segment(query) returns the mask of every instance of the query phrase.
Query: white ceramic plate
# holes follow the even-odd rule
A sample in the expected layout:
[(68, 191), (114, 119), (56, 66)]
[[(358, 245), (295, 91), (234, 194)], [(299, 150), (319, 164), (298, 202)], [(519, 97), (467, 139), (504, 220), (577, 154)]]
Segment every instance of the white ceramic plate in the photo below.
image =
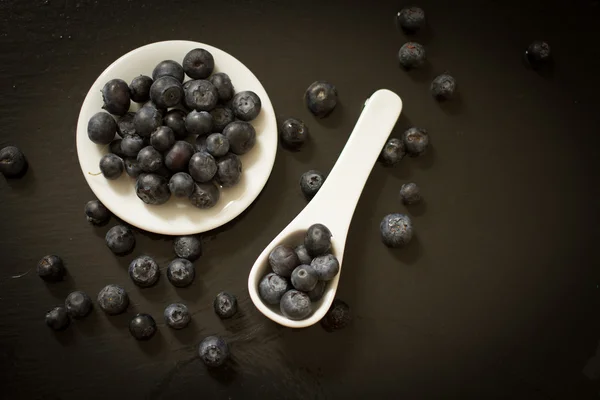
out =
[[(266, 91), (253, 73), (239, 61), (228, 53), (206, 44), (188, 41), (165, 41), (151, 44), (138, 48), (126, 54), (114, 62), (99, 76), (90, 89), (82, 105), (78, 121), (76, 136), (77, 153), (83, 173), (90, 187), (100, 201), (117, 216), (132, 225), (147, 231), (169, 235), (182, 235), (204, 232), (218, 227), (232, 220), (244, 211), (257, 197), (265, 185), (272, 170), (277, 149), (277, 128), (274, 110)], [(173, 196), (168, 202), (162, 205), (147, 205), (137, 197), (134, 187), (135, 181), (124, 172), (120, 178), (113, 181), (105, 179), (102, 175), (91, 175), (99, 173), (99, 162), (101, 157), (108, 152), (108, 146), (97, 145), (90, 141), (87, 134), (87, 124), (91, 116), (100, 111), (103, 104), (101, 89), (109, 79), (119, 78), (129, 83), (136, 76), (142, 74), (150, 76), (155, 65), (161, 61), (171, 59), (181, 63), (185, 54), (195, 48), (204, 48), (212, 54), (215, 60), (215, 72), (226, 72), (230, 77), (236, 91), (252, 90), (261, 98), (262, 106), (260, 114), (252, 123), (257, 132), (256, 145), (251, 151), (241, 157), (243, 171), (241, 180), (235, 187), (221, 189), (221, 196), (217, 205), (210, 209), (204, 210), (192, 206), (187, 199), (178, 199)], [(139, 105), (132, 102), (132, 111), (138, 110)]]

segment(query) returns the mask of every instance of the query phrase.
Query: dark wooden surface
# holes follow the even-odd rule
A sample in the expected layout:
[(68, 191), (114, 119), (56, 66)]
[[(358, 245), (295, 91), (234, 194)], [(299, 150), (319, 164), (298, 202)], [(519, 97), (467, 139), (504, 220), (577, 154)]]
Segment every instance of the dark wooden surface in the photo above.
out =
[[(414, 37), (428, 48), (429, 67), (408, 73), (398, 68), (396, 53), (407, 37), (396, 29), (393, 18), (403, 4), (397, 1), (299, 1), (18, 1), (0, 1), (0, 145), (17, 144), (29, 158), (31, 168), (23, 180), (0, 180), (0, 384), (3, 398), (91, 399), (98, 398), (316, 399), (347, 398), (579, 399), (598, 398), (600, 369), (600, 259), (598, 255), (599, 86), (598, 1), (575, 1), (558, 5), (545, 1), (420, 1), (429, 19), (429, 30)], [(176, 290), (163, 278), (155, 288), (138, 290), (129, 279), (125, 268), (135, 255), (150, 254), (164, 267), (173, 256), (169, 239), (137, 232), (138, 245), (132, 256), (114, 257), (102, 240), (107, 229), (90, 227), (83, 216), (84, 203), (93, 198), (78, 166), (74, 137), (79, 108), (91, 83), (111, 61), (140, 45), (167, 39), (187, 39), (209, 43), (233, 54), (252, 69), (267, 89), (278, 115), (304, 118), (313, 134), (310, 144), (300, 154), (279, 150), (271, 179), (253, 206), (236, 221), (204, 236), (205, 254), (197, 263), (197, 280), (191, 289)], [(249, 267), (264, 246), (306, 205), (297, 187), (300, 173), (312, 168), (330, 170), (370, 93), (383, 87), (396, 91), (405, 101), (396, 136), (412, 124), (429, 129), (432, 141), (431, 153), (420, 159), (406, 159), (395, 169), (375, 166), (356, 211), (349, 235), (339, 295), (351, 305), (356, 319), (351, 327), (330, 335), (317, 326), (296, 332), (275, 325), (254, 310), (246, 289)], [(57, 335), (44, 326), (44, 313), (76, 288), (93, 296), (108, 282), (126, 286), (133, 304), (125, 315), (108, 317), (98, 310)], [(413, 217), (417, 236), (408, 248), (392, 252), (381, 244), (377, 228), (382, 217), (389, 212), (407, 212)], [(311, 117), (302, 103), (303, 90), (315, 79), (329, 80), (339, 88), (341, 103), (330, 117), (320, 122)], [(225, 373), (209, 373), (195, 356), (198, 342), (208, 334), (222, 334), (231, 344), (234, 363)], [(553, 71), (541, 75), (524, 67), (520, 54), (537, 37), (550, 42), (556, 61)], [(46, 285), (34, 273), (37, 260), (50, 252), (64, 258), (70, 275), (65, 283)], [(427, 92), (431, 78), (447, 69), (458, 79), (460, 98), (442, 107)], [(127, 332), (127, 322), (135, 312), (149, 312), (160, 322), (159, 334), (148, 343), (137, 343)], [(162, 309), (172, 301), (185, 301), (194, 313), (191, 327), (174, 333), (162, 323)], [(221, 290), (233, 291), (241, 301), (241, 316), (222, 324), (211, 310), (212, 297)], [(397, 199), (398, 188), (404, 182), (416, 181), (422, 188), (426, 204), (407, 210)]]

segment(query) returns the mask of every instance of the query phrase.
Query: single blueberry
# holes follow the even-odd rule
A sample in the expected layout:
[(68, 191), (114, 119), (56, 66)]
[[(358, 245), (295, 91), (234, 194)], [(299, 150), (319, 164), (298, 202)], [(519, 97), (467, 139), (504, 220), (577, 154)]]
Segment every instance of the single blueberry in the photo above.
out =
[(155, 260), (148, 256), (141, 256), (136, 258), (130, 263), (128, 271), (131, 279), (137, 286), (145, 288), (153, 286), (158, 282), (160, 275), (159, 267)]
[(314, 270), (319, 280), (328, 281), (334, 278), (338, 274), (340, 267), (339, 262), (336, 257), (331, 254), (327, 254), (313, 258), (311, 266)]
[(153, 172), (159, 169), (163, 164), (163, 158), (161, 153), (152, 146), (147, 146), (140, 150), (137, 156), (137, 161), (140, 168), (145, 172)]
[(405, 145), (403, 141), (397, 138), (390, 138), (386, 143), (383, 148), (378, 160), (379, 160), (381, 164), (387, 167), (393, 166), (402, 160), (406, 153)]
[(256, 132), (254, 127), (250, 123), (243, 121), (234, 121), (226, 126), (223, 131), (223, 135), (226, 136), (230, 144), (230, 151), (235, 154), (240, 155), (244, 154), (251, 150), (254, 146), (256, 141)]
[(308, 128), (304, 122), (298, 119), (294, 118), (289, 118), (285, 120), (281, 126), (280, 133), (280, 137), (283, 143), (287, 148), (292, 149), (299, 149), (304, 144), (308, 137), (309, 133)]
[(309, 86), (305, 93), (305, 98), (306, 104), (310, 111), (317, 117), (322, 118), (330, 114), (337, 105), (338, 95), (336, 87), (329, 83), (324, 81), (316, 81)]
[(214, 85), (207, 80), (195, 80), (189, 81), (184, 85), (184, 103), (187, 108), (199, 111), (211, 111), (217, 105), (218, 99), (218, 92)]
[(323, 328), (330, 332), (345, 328), (347, 326), (348, 326), (352, 319), (351, 311), (349, 305), (345, 302), (339, 299), (334, 299), (330, 308), (324, 317), (321, 321)]
[(429, 144), (429, 135), (425, 129), (415, 127), (411, 127), (403, 133), (403, 142), (406, 150), (409, 155), (413, 157), (418, 156), (424, 153), (427, 148)]
[(164, 60), (156, 65), (153, 71), (152, 75), (152, 79), (155, 81), (162, 77), (167, 76), (171, 77), (182, 83), (184, 79), (184, 71), (181, 65), (177, 62), (173, 60)]
[(118, 156), (122, 158), (126, 157), (126, 156), (123, 152), (121, 147), (122, 139), (114, 139), (109, 145), (109, 152)]
[(193, 264), (189, 260), (181, 258), (177, 258), (170, 262), (167, 268), (167, 276), (172, 285), (178, 287), (182, 288), (190, 285), (193, 281), (195, 277), (195, 270)]
[(190, 197), (194, 190), (194, 181), (192, 177), (188, 174), (184, 172), (178, 172), (171, 177), (169, 183), (169, 189), (172, 194), (177, 197)]
[(170, 76), (164, 76), (155, 80), (150, 89), (150, 96), (152, 101), (160, 108), (167, 108), (175, 106), (180, 103), (184, 95), (181, 82)]
[(129, 298), (124, 288), (115, 284), (109, 284), (100, 291), (97, 298), (97, 303), (102, 310), (109, 315), (115, 315), (123, 313), (127, 308), (129, 304)]
[[(151, 135), (150, 140), (151, 145), (159, 152), (164, 152), (171, 148), (174, 144), (176, 139), (173, 130), (167, 126), (161, 126), (154, 131)], [(161, 162), (162, 165), (162, 159)]]
[(115, 254), (120, 255), (128, 253), (134, 248), (136, 242), (135, 237), (133, 231), (129, 227), (122, 225), (116, 225), (109, 230), (106, 234), (105, 239), (107, 245), (111, 251)]
[(242, 165), (241, 161), (237, 155), (232, 153), (228, 153), (228, 154), (224, 156), (217, 159), (217, 167), (216, 180), (220, 183), (222, 187), (230, 187), (236, 185), (240, 181), (242, 172)]
[(87, 220), (91, 223), (95, 225), (101, 225), (105, 224), (109, 220), (111, 216), (111, 212), (98, 200), (92, 200), (87, 202), (84, 209)]
[(76, 319), (84, 318), (86, 316), (91, 312), (93, 306), (91, 298), (83, 291), (75, 291), (70, 293), (67, 297), (65, 301), (65, 308), (68, 314), (72, 317)]
[(303, 173), (300, 179), (300, 187), (303, 194), (307, 200), (311, 200), (317, 193), (323, 184), (325, 180), (325, 176), (321, 172), (314, 170), (310, 170), (304, 173)]
[(139, 313), (132, 318), (129, 325), (129, 330), (131, 334), (135, 339), (140, 340), (148, 340), (152, 338), (155, 334), (157, 329), (155, 321), (151, 315), (142, 313)]
[(404, 204), (415, 204), (421, 201), (420, 188), (414, 183), (406, 183), (401, 186), (400, 191), (400, 198)]
[(214, 157), (218, 157), (225, 156), (229, 151), (230, 146), (229, 141), (227, 137), (220, 133), (213, 133), (208, 136), (206, 140), (206, 148), (208, 153)]
[(302, 245), (298, 245), (295, 249), (295, 251), (301, 264), (310, 265), (312, 258), (308, 252), (304, 244), (300, 244)]
[(212, 130), (213, 126), (213, 118), (211, 114), (205, 111), (192, 111), (186, 116), (185, 123), (185, 127), (188, 133), (193, 134), (201, 135), (205, 135), (209, 134)]
[(293, 289), (288, 279), (279, 275), (275, 273), (269, 273), (260, 281), (258, 289), (260, 297), (268, 304), (273, 305), (279, 304), (281, 298), (288, 290)]
[(66, 329), (70, 323), (70, 319), (68, 314), (64, 307), (59, 306), (53, 308), (46, 313), (45, 321), (47, 325), (54, 330), (59, 331)]
[(425, 16), (424, 11), (420, 8), (415, 6), (403, 8), (397, 15), (397, 21), (400, 27), (405, 31), (411, 33), (417, 32), (419, 30), (424, 26), (425, 20)]
[(196, 182), (203, 183), (210, 181), (215, 175), (217, 171), (217, 165), (215, 160), (213, 156), (208, 153), (202, 152), (196, 152), (191, 158), (189, 164), (189, 173)]
[(134, 120), (136, 113), (134, 112), (129, 112), (119, 118), (117, 122), (117, 134), (123, 138), (128, 135), (132, 135), (136, 134)]
[(280, 309), (282, 314), (289, 319), (294, 320), (302, 320), (309, 316), (312, 312), (312, 307), (310, 299), (306, 293), (296, 290), (290, 290), (282, 296), (280, 303)]
[(62, 280), (66, 274), (66, 270), (64, 264), (62, 260), (59, 256), (53, 255), (47, 255), (40, 260), (37, 265), (37, 270), (38, 276), (47, 282), (57, 282)]
[(164, 163), (167, 168), (173, 172), (180, 172), (187, 171), (190, 160), (195, 151), (193, 146), (189, 143), (185, 141), (177, 141), (170, 150), (169, 149), (165, 156)]
[(294, 269), (291, 276), (291, 282), (295, 289), (303, 291), (308, 292), (314, 289), (316, 285), (319, 280), (317, 273), (314, 268), (310, 265), (300, 265)]
[(305, 235), (304, 244), (309, 254), (314, 257), (322, 255), (327, 253), (331, 248), (331, 239), (332, 235), (329, 229), (325, 226), (321, 224), (314, 224), (309, 227)]
[(197, 136), (195, 140), (195, 144), (194, 147), (197, 153), (198, 152), (207, 152), (207, 146), (206, 142), (207, 136)]
[(130, 177), (135, 178), (139, 177), (139, 176), (142, 172), (142, 170), (138, 164), (137, 159), (138, 158), (127, 158), (124, 160), (125, 170), (126, 172)]
[(124, 168), (123, 161), (120, 157), (116, 155), (111, 153), (107, 153), (100, 159), (99, 166), (101, 172), (106, 179), (113, 180), (118, 179), (122, 175)]
[(199, 344), (199, 356), (207, 367), (214, 368), (222, 366), (228, 359), (230, 355), (230, 351), (227, 342), (222, 338), (215, 336), (208, 336)]
[(326, 282), (324, 281), (318, 281), (316, 285), (313, 290), (307, 292), (307, 294), (312, 302), (316, 302), (320, 300), (322, 298), (325, 291), (326, 286)]
[(202, 242), (200, 237), (195, 235), (188, 235), (184, 236), (179, 236), (174, 238), (173, 244), (175, 253), (179, 258), (186, 259), (190, 261), (194, 261), (198, 259), (202, 254)]
[(120, 79), (113, 79), (106, 83), (102, 90), (102, 93), (104, 104), (102, 108), (114, 115), (123, 115), (127, 113), (130, 107), (130, 94), (129, 87), (126, 82)]
[(143, 75), (139, 75), (132, 80), (129, 86), (131, 100), (138, 103), (142, 103), (147, 102), (150, 98), (150, 87), (152, 86), (153, 80), (148, 76)]
[(145, 145), (144, 140), (145, 139), (136, 134), (133, 135), (127, 135), (122, 139), (121, 144), (121, 149), (123, 154), (128, 157), (136, 157), (139, 152)]
[(211, 53), (204, 49), (197, 48), (188, 52), (183, 59), (183, 71), (192, 79), (204, 79), (210, 76), (214, 69), (214, 59)]
[(525, 53), (526, 58), (531, 65), (535, 67), (539, 66), (549, 61), (551, 56), (551, 50), (549, 45), (546, 41), (536, 40), (530, 44)]
[(180, 140), (185, 139), (188, 135), (185, 125), (186, 114), (183, 110), (177, 109), (173, 109), (166, 113), (163, 121), (164, 125), (172, 129), (172, 130), (175, 135), (176, 139)]
[(384, 217), (380, 225), (380, 230), (382, 241), (386, 246), (394, 248), (402, 247), (408, 244), (412, 238), (413, 232), (412, 222), (409, 216), (397, 213), (387, 215)]
[(144, 203), (154, 205), (160, 205), (166, 203), (169, 199), (171, 194), (169, 190), (168, 182), (168, 178), (157, 174), (147, 173), (142, 173), (136, 180), (135, 190), (137, 195)]
[(296, 253), (292, 247), (287, 245), (278, 245), (270, 252), (268, 259), (269, 264), (274, 272), (281, 276), (288, 278), (292, 275), (293, 270), (300, 264), (300, 262)]
[(212, 132), (216, 132), (221, 133), (227, 125), (234, 121), (235, 117), (233, 111), (227, 107), (218, 106), (209, 112), (213, 118), (213, 125)]
[(167, 325), (172, 328), (177, 330), (185, 328), (191, 321), (191, 315), (186, 305), (179, 303), (173, 303), (166, 307), (164, 311), (164, 318)]
[(150, 137), (151, 133), (155, 131), (158, 127), (162, 125), (162, 112), (156, 108), (149, 105), (145, 105), (139, 109), (136, 113), (134, 117), (134, 125), (136, 133), (137, 134), (143, 137)]
[(450, 100), (454, 95), (456, 88), (456, 80), (450, 75), (445, 73), (436, 77), (432, 82), (430, 88), (432, 95), (438, 100)]
[(220, 197), (220, 191), (218, 187), (212, 182), (206, 183), (196, 183), (194, 187), (194, 191), (190, 197), (191, 204), (198, 208), (202, 209), (206, 209), (211, 208), (216, 205)]
[(27, 163), (26, 159), (24, 155), (17, 147), (13, 146), (8, 146), (0, 149), (0, 171), (4, 176), (8, 178), (15, 177), (19, 177), (26, 171)]
[(89, 139), (96, 144), (108, 145), (114, 138), (117, 131), (117, 124), (114, 118), (109, 114), (105, 112), (98, 112), (92, 116), (88, 122), (87, 130)]
[(237, 298), (233, 295), (229, 293), (225, 292), (221, 292), (217, 294), (217, 295), (213, 303), (213, 307), (216, 314), (222, 319), (229, 318), (236, 314), (237, 310)]
[(426, 58), (426, 54), (425, 49), (421, 44), (414, 42), (406, 42), (400, 49), (398, 55), (400, 63), (405, 69), (417, 68), (422, 66), (425, 62)]
[(232, 102), (232, 109), (235, 116), (239, 119), (243, 121), (250, 121), (254, 119), (259, 115), (261, 108), (261, 101), (259, 97), (252, 91), (243, 91), (234, 95)]
[(211, 76), (207, 79), (217, 88), (218, 94), (219, 102), (225, 103), (232, 99), (235, 93), (233, 85), (231, 80), (229, 76), (225, 73), (216, 73)]

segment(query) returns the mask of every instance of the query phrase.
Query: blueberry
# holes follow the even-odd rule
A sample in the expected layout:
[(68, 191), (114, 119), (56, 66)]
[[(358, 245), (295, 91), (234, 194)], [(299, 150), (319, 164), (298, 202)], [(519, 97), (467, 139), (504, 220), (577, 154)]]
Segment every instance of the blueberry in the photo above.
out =
[(228, 153), (228, 154), (222, 157), (217, 160), (217, 167), (216, 180), (224, 187), (230, 187), (236, 185), (240, 181), (242, 172), (242, 166), (241, 161), (238, 156), (232, 153)]
[(169, 183), (169, 189), (172, 194), (177, 197), (190, 197), (194, 190), (194, 181), (190, 175), (184, 172), (178, 172), (171, 177)]
[(318, 301), (322, 298), (325, 291), (326, 286), (326, 282), (324, 281), (318, 281), (316, 285), (313, 290), (307, 292), (307, 294), (312, 302), (314, 302)]
[(184, 99), (184, 103), (188, 108), (200, 111), (210, 111), (216, 106), (219, 97), (217, 90), (213, 84), (206, 80), (194, 80), (192, 81), (188, 81), (184, 86), (184, 91), (185, 95)]
[(185, 125), (186, 114), (183, 110), (177, 109), (173, 109), (166, 113), (163, 121), (164, 125), (172, 129), (176, 139), (180, 140), (185, 139), (188, 135)]
[(127, 135), (122, 139), (121, 144), (121, 149), (123, 154), (128, 157), (137, 157), (138, 152), (145, 146), (144, 139), (140, 136), (136, 134), (132, 135)]
[(99, 166), (100, 170), (105, 178), (110, 180), (114, 180), (119, 178), (122, 174), (124, 169), (123, 160), (119, 156), (109, 153), (100, 158)]
[(339, 262), (336, 257), (331, 254), (328, 254), (320, 256), (314, 258), (311, 263), (311, 266), (314, 270), (319, 280), (328, 281), (334, 278), (338, 274), (340, 267)]
[(327, 253), (331, 248), (331, 239), (332, 235), (329, 229), (325, 226), (321, 224), (314, 224), (309, 227), (305, 236), (304, 243), (306, 249), (310, 255), (314, 257), (322, 255)]
[(324, 317), (321, 321), (323, 328), (331, 332), (337, 330), (342, 329), (349, 325), (352, 319), (351, 311), (349, 305), (345, 302), (339, 299), (334, 299), (330, 308)]
[(299, 149), (304, 144), (308, 137), (309, 133), (308, 128), (304, 122), (298, 119), (294, 118), (289, 118), (285, 120), (281, 126), (280, 133), (280, 137), (283, 143), (287, 148), (292, 149)]
[(531, 65), (535, 66), (539, 66), (549, 61), (551, 56), (551, 51), (550, 47), (548, 43), (544, 41), (536, 40), (530, 44), (525, 53), (527, 59)]
[(122, 139), (114, 139), (109, 145), (109, 152), (118, 156), (122, 158), (126, 156), (123, 152), (121, 147)]
[(121, 116), (117, 122), (117, 132), (119, 136), (124, 137), (127, 135), (131, 135), (136, 134), (134, 120), (136, 113), (134, 112), (129, 112), (122, 116)]
[(129, 266), (129, 274), (131, 279), (137, 286), (145, 288), (153, 286), (158, 282), (160, 275), (159, 267), (155, 260), (148, 256), (141, 256), (134, 259)]
[(111, 115), (105, 112), (98, 112), (92, 116), (88, 122), (87, 130), (89, 139), (93, 142), (97, 144), (107, 145), (113, 140), (117, 131), (117, 123)]
[(337, 105), (338, 95), (336, 87), (329, 83), (324, 81), (316, 81), (309, 86), (305, 93), (305, 98), (306, 104), (310, 111), (317, 117), (322, 118), (330, 114)]
[(230, 108), (217, 106), (212, 111), (211, 109), (210, 113), (213, 118), (213, 125), (212, 132), (216, 132), (221, 133), (227, 125), (234, 121), (235, 117), (233, 112)]
[(122, 225), (116, 225), (109, 230), (106, 234), (105, 239), (107, 245), (111, 251), (115, 254), (120, 255), (128, 253), (134, 248), (136, 242), (134, 234), (132, 230), (126, 226)]
[(250, 121), (254, 119), (259, 115), (261, 108), (261, 101), (259, 97), (252, 91), (243, 91), (234, 95), (231, 106), (235, 116), (239, 119), (243, 121)]
[(45, 318), (47, 326), (48, 326), (54, 330), (59, 331), (66, 329), (70, 323), (70, 319), (68, 314), (64, 307), (60, 306), (53, 308), (47, 312)]
[(406, 204), (415, 204), (421, 201), (420, 188), (414, 183), (406, 183), (401, 186), (400, 191), (400, 199)]
[(302, 320), (312, 313), (312, 307), (310, 299), (306, 293), (296, 290), (290, 290), (282, 296), (280, 303), (280, 309), (282, 314), (289, 319), (294, 320)]
[(166, 203), (169, 199), (171, 194), (169, 190), (168, 182), (168, 178), (165, 177), (158, 174), (146, 173), (142, 173), (136, 180), (135, 190), (137, 195), (144, 203), (154, 205), (160, 205)]
[(209, 154), (215, 157), (225, 156), (229, 151), (230, 146), (229, 141), (226, 136), (220, 133), (213, 133), (207, 137), (206, 142), (206, 148)]
[(24, 155), (17, 147), (13, 146), (8, 146), (0, 149), (0, 171), (5, 177), (10, 178), (15, 177), (19, 177), (24, 174), (27, 168), (27, 163), (26, 159)]
[(291, 276), (291, 282), (295, 289), (303, 291), (308, 292), (314, 289), (316, 285), (319, 280), (317, 273), (311, 265), (300, 265), (294, 269)]
[(147, 102), (150, 98), (150, 88), (153, 82), (152, 78), (148, 76), (143, 75), (139, 75), (132, 80), (129, 86), (131, 100), (138, 103), (142, 103)]
[(456, 80), (450, 74), (445, 73), (436, 77), (432, 82), (430, 88), (432, 94), (436, 99), (441, 100), (448, 100), (452, 98), (456, 89)]
[(303, 194), (307, 200), (311, 200), (317, 193), (323, 184), (325, 180), (325, 176), (321, 172), (314, 170), (310, 170), (304, 173), (303, 173), (300, 179), (300, 187)]
[(91, 312), (93, 304), (91, 298), (85, 293), (81, 291), (75, 291), (70, 293), (67, 297), (65, 301), (65, 308), (68, 314), (72, 317), (76, 319), (84, 318), (86, 316)]
[(47, 282), (57, 282), (62, 280), (66, 274), (66, 270), (64, 264), (62, 260), (59, 256), (53, 255), (47, 255), (40, 260), (37, 265), (37, 272), (40, 278)]
[(260, 297), (268, 304), (273, 305), (279, 304), (281, 298), (288, 290), (292, 289), (290, 282), (284, 277), (280, 276), (275, 273), (269, 273), (260, 281), (258, 289)]
[(164, 161), (165, 166), (170, 170), (174, 172), (179, 172), (186, 171), (190, 160), (195, 151), (193, 146), (189, 143), (185, 141), (177, 141), (170, 150), (166, 153)]
[(84, 209), (88, 222), (89, 222), (95, 225), (102, 225), (106, 223), (110, 219), (111, 215), (110, 211), (98, 200), (92, 200), (87, 202)]
[(154, 131), (151, 135), (150, 140), (151, 145), (159, 152), (165, 152), (173, 146), (175, 142), (175, 135), (172, 129), (167, 126), (161, 126)]
[(208, 336), (199, 344), (199, 356), (207, 367), (213, 368), (222, 366), (228, 359), (230, 355), (229, 347), (224, 339), (216, 336)]
[(150, 137), (151, 133), (155, 131), (158, 127), (162, 125), (162, 112), (153, 106), (145, 105), (136, 112), (134, 119), (134, 124), (135, 130), (137, 134), (143, 137)]
[(197, 136), (195, 140), (195, 148), (196, 152), (207, 152), (207, 143), (206, 145), (207, 136)]
[(169, 263), (167, 270), (167, 276), (172, 285), (178, 287), (185, 287), (191, 284), (195, 277), (195, 270), (193, 264), (188, 260), (181, 258), (177, 258)]
[(421, 128), (413, 127), (405, 131), (403, 135), (403, 142), (407, 152), (411, 156), (418, 156), (424, 153), (427, 148), (429, 144), (429, 136), (426, 130)]
[(425, 15), (423, 10), (418, 7), (413, 6), (404, 8), (397, 14), (397, 21), (401, 28), (406, 31), (410, 33), (416, 32), (424, 26), (425, 20)]
[(301, 244), (295, 248), (295, 251), (301, 264), (303, 264), (310, 265), (312, 258), (306, 249), (305, 245)]
[(206, 135), (212, 131), (213, 125), (213, 118), (211, 114), (205, 111), (191, 111), (187, 116), (185, 120), (185, 127), (187, 131), (191, 134)]
[(192, 79), (204, 79), (210, 76), (214, 68), (214, 59), (211, 53), (204, 49), (197, 48), (190, 51), (184, 56), (183, 63), (183, 71)]
[(173, 244), (175, 253), (179, 258), (186, 259), (190, 261), (194, 261), (198, 259), (202, 254), (202, 242), (200, 237), (193, 235), (188, 235), (184, 236), (179, 236), (174, 238)]
[(114, 115), (123, 115), (128, 112), (130, 105), (130, 94), (129, 87), (126, 82), (120, 79), (113, 79), (106, 83), (102, 90), (102, 94), (104, 102), (103, 109)]
[(381, 164), (387, 167), (393, 166), (402, 160), (406, 153), (405, 145), (403, 141), (397, 138), (391, 138), (385, 144), (379, 157)]
[(235, 154), (241, 155), (246, 153), (254, 147), (256, 140), (256, 132), (254, 127), (250, 123), (243, 121), (234, 121), (226, 126), (223, 131), (223, 135), (226, 136), (230, 144), (230, 151)]
[(215, 160), (213, 156), (207, 153), (203, 152), (197, 152), (191, 157), (189, 164), (189, 173), (196, 182), (203, 183), (210, 181), (215, 175), (217, 170), (217, 165)]
[(380, 225), (381, 238), (384, 244), (389, 247), (395, 248), (402, 247), (408, 244), (412, 238), (413, 232), (412, 222), (409, 216), (397, 213), (387, 215), (384, 217)]
[(139, 176), (142, 172), (142, 170), (138, 164), (137, 159), (138, 158), (127, 158), (124, 160), (125, 170), (126, 172), (130, 177), (135, 178), (139, 177)]
[(127, 308), (129, 304), (129, 298), (124, 288), (115, 284), (109, 284), (100, 291), (97, 298), (97, 303), (102, 310), (109, 315), (115, 315), (123, 313)]
[(155, 321), (151, 315), (142, 313), (139, 313), (132, 318), (129, 325), (129, 330), (131, 334), (135, 339), (140, 340), (148, 340), (152, 338), (155, 334), (157, 329)]
[(296, 253), (292, 247), (287, 245), (278, 245), (270, 252), (268, 259), (269, 264), (274, 272), (281, 276), (288, 278), (291, 277), (293, 271), (300, 263), (300, 262)]
[(152, 146), (147, 146), (140, 150), (137, 156), (137, 161), (140, 168), (145, 172), (153, 172), (159, 169), (163, 164), (163, 158), (161, 153)]
[(180, 103), (184, 95), (181, 82), (170, 76), (163, 76), (154, 81), (151, 87), (150, 92), (151, 100), (160, 108), (165, 108), (172, 107)]
[(171, 60), (165, 60), (157, 64), (152, 73), (152, 79), (155, 81), (162, 77), (167, 76), (171, 77), (182, 83), (184, 79), (184, 71), (182, 67), (178, 62)]
[(188, 309), (184, 304), (180, 303), (173, 303), (166, 307), (164, 313), (164, 317), (166, 324), (170, 327), (174, 329), (183, 329), (190, 323), (191, 319), (191, 315)]
[(194, 191), (190, 197), (191, 204), (198, 208), (207, 209), (215, 206), (218, 201), (220, 197), (220, 192), (218, 187), (212, 182), (206, 183), (196, 183), (194, 187)]
[(213, 307), (216, 314), (222, 319), (229, 318), (236, 314), (237, 310), (237, 298), (233, 295), (229, 293), (225, 292), (220, 292), (216, 297), (213, 303)]
[(225, 73), (215, 73), (207, 79), (217, 88), (218, 94), (219, 102), (225, 103), (232, 99), (235, 93), (233, 85), (231, 80), (229, 76)]
[(400, 49), (398, 55), (400, 63), (405, 69), (417, 68), (422, 66), (425, 62), (426, 58), (426, 54), (425, 49), (421, 44), (414, 42), (406, 42)]

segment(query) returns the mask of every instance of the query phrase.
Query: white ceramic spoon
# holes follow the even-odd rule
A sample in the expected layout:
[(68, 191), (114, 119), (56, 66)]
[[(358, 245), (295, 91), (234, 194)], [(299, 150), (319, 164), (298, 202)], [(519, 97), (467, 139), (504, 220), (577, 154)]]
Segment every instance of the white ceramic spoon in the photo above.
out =
[[(401, 112), (402, 102), (399, 96), (388, 90), (382, 89), (375, 92), (367, 101), (354, 129), (336, 163), (317, 194), (297, 216), (264, 250), (257, 259), (249, 274), (248, 289), (253, 303), (265, 316), (282, 325), (293, 328), (301, 328), (310, 326), (322, 319), (330, 307), (337, 289), (343, 263), (343, 255), (348, 231), (353, 214), (365, 184)], [(268, 261), (268, 257), (273, 248), (280, 244), (286, 244), (294, 247), (303, 243), (306, 230), (315, 223), (320, 223), (328, 227), (332, 233), (332, 252), (340, 262), (340, 273), (332, 280), (328, 282), (322, 299), (312, 304), (313, 310), (312, 314), (304, 320), (291, 320), (281, 314), (278, 306), (271, 306), (263, 302), (258, 293), (258, 286), (261, 279), (271, 271)]]

